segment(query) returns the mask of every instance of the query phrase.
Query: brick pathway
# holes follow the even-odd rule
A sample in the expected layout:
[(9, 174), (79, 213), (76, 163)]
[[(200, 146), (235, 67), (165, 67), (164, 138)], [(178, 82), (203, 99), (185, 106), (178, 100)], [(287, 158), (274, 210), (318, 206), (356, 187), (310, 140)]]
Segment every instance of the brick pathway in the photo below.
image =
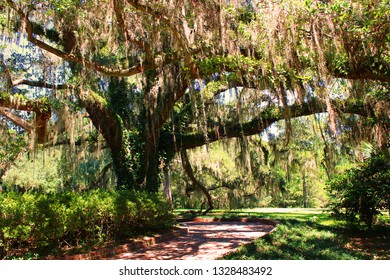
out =
[(214, 221), (201, 220), (182, 223), (188, 230), (188, 234), (183, 234), (170, 240), (162, 241), (144, 248), (142, 248), (134, 251), (119, 253), (104, 259), (108, 259), (159, 260), (209, 260), (221, 257), (227, 253), (233, 251), (242, 244), (252, 242), (254, 239), (259, 238), (269, 233), (274, 228), (275, 224), (249, 221)]

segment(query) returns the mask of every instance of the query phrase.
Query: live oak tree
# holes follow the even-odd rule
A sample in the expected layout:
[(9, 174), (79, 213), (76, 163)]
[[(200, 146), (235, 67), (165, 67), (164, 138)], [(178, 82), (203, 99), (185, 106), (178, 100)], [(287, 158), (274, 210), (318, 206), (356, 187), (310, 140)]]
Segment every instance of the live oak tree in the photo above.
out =
[[(360, 126), (361, 135), (386, 148), (388, 140), (388, 86), (390, 79), (389, 35), (390, 31), (389, 16), (390, 4), (386, 1), (342, 1), (291, 0), (269, 1), (156, 1), (106, 0), (102, 1), (58, 0), (41, 1), (31, 0), (2, 0), (0, 21), (4, 39), (25, 36), (31, 45), (27, 47), (40, 50), (48, 69), (62, 67), (66, 73), (61, 79), (52, 79), (42, 71), (35, 75), (23, 76), (5, 55), (1, 56), (2, 84), (0, 99), (1, 122), (10, 121), (24, 130), (32, 133), (37, 144), (45, 144), (51, 139), (66, 100), (76, 103), (87, 115), (104, 139), (110, 151), (119, 187), (144, 189), (157, 191), (164, 170), (176, 153), (181, 152), (184, 169), (197, 186), (202, 189), (193, 174), (186, 150), (228, 138), (239, 138), (260, 133), (276, 121), (285, 120), (287, 127), (291, 129), (289, 119), (323, 112), (329, 112), (329, 125), (335, 138), (341, 126), (339, 121), (344, 114), (354, 114), (361, 123), (369, 122), (370, 126)], [(21, 87), (50, 89), (51, 95), (43, 98), (31, 98), (15, 93)], [(20, 110), (32, 112), (35, 117), (27, 119), (17, 114)], [(209, 194), (205, 191), (211, 209), (212, 203)]]

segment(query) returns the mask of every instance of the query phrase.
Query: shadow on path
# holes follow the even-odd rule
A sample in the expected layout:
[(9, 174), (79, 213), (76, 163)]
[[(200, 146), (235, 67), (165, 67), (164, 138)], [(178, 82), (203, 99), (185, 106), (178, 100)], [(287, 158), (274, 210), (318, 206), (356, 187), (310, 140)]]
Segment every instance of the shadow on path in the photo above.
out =
[(145, 260), (211, 260), (221, 257), (227, 253), (233, 251), (241, 245), (246, 243), (250, 243), (255, 239), (263, 236), (270, 232), (274, 227), (273, 225), (258, 223), (260, 222), (199, 222), (192, 221), (181, 224), (189, 228), (188, 234), (182, 235), (168, 241), (164, 241), (135, 251), (118, 254), (106, 259), (122, 259)]

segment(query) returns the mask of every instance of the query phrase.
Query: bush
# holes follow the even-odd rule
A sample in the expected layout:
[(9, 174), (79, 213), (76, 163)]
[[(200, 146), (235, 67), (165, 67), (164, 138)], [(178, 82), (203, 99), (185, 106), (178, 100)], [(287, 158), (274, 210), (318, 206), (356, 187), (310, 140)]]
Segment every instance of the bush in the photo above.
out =
[(390, 211), (390, 176), (389, 163), (383, 155), (374, 156), (357, 168), (351, 169), (340, 175), (330, 182), (329, 187), (330, 195), (333, 201), (331, 205), (333, 213), (338, 217), (352, 223), (362, 222), (371, 229), (380, 211)]
[(0, 193), (0, 257), (3, 258), (13, 251), (28, 248), (38, 251), (55, 249), (67, 244), (72, 246), (83, 245), (95, 245), (103, 242), (120, 240), (138, 235), (170, 228), (174, 222), (172, 214), (168, 206), (159, 195), (134, 191), (107, 191), (96, 190), (82, 193), (69, 192), (54, 194), (28, 193), (21, 194), (17, 193)]

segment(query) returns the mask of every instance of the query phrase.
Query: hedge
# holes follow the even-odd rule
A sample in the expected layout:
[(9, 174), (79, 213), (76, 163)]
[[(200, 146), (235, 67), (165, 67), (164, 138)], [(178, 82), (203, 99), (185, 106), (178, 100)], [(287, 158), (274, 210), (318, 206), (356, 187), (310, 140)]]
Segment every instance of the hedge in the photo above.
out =
[(136, 191), (109, 191), (96, 190), (82, 193), (70, 192), (46, 194), (38, 193), (23, 193), (7, 192), (0, 193), (0, 256), (3, 260), (16, 250), (26, 249), (38, 251), (58, 249), (65, 246), (95, 245), (104, 242), (116, 241), (147, 233), (159, 231), (170, 228), (173, 224), (173, 216), (168, 206), (159, 195)]

